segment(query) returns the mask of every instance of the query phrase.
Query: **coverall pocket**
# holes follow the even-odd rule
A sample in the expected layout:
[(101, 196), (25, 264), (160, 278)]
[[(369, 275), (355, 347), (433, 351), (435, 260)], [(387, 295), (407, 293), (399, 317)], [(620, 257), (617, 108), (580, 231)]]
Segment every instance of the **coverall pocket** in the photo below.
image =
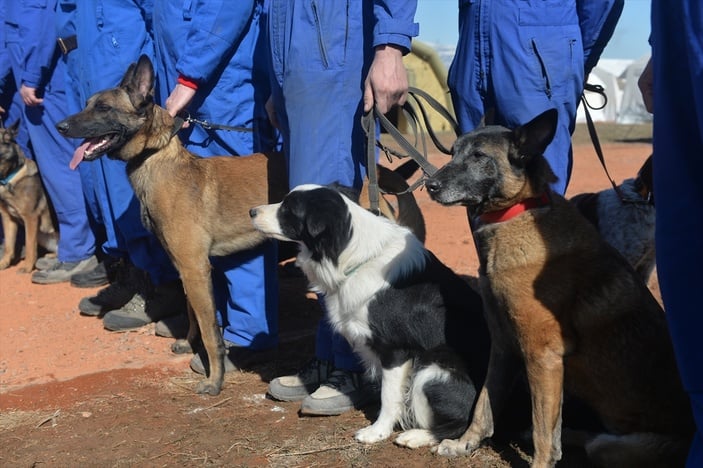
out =
[(583, 67), (583, 55), (581, 43), (576, 37), (565, 35), (557, 40), (553, 38), (546, 38), (539, 35), (532, 35), (529, 39), (528, 46), (533, 57), (532, 68), (534, 72), (535, 84), (543, 89), (547, 97), (562, 96), (566, 89), (570, 89), (571, 79), (574, 75), (575, 67)]
[(328, 2), (324, 4), (318, 0), (310, 0), (310, 13), (317, 37), (321, 65), (323, 69), (339, 68), (345, 64), (349, 35), (350, 1)]
[(23, 5), (26, 7), (35, 8), (46, 8), (47, 6), (48, 0), (21, 0)]

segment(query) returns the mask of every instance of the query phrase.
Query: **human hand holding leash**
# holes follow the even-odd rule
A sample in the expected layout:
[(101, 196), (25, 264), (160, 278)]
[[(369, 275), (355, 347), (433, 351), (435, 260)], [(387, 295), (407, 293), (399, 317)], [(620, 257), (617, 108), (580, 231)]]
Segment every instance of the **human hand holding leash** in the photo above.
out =
[[(196, 93), (196, 89), (178, 83), (174, 88), (165, 103), (165, 107), (168, 113), (173, 117), (174, 117), (181, 111), (186, 108)], [(183, 124), (182, 128), (188, 128), (189, 124), (186, 120)]]
[(40, 105), (43, 103), (43, 99), (37, 96), (37, 88), (30, 87), (22, 83), (19, 93), (25, 105), (32, 107)]
[(364, 112), (370, 111), (375, 104), (380, 112), (385, 114), (395, 105), (403, 105), (407, 98), (408, 85), (407, 74), (402, 59), (403, 55), (401, 48), (389, 44), (376, 47), (375, 55), (366, 79), (363, 99), (364, 107)]

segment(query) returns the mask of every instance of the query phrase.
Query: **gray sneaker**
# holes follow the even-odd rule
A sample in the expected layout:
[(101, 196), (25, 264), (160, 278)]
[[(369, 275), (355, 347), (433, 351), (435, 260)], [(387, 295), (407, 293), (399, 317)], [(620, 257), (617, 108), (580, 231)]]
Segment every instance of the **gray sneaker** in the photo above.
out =
[(187, 314), (179, 314), (163, 318), (155, 324), (155, 335), (160, 337), (182, 339), (187, 337), (189, 326), (189, 322)]
[(103, 327), (111, 331), (126, 331), (136, 329), (171, 315), (186, 313), (186, 300), (184, 291), (180, 281), (175, 281), (168, 284), (155, 287), (153, 292), (139, 292), (132, 297), (127, 304), (120, 308), (106, 313), (103, 319)]
[(124, 306), (140, 291), (147, 280), (145, 273), (140, 271), (131, 264), (120, 261), (115, 274), (115, 281), (106, 287), (100, 290), (93, 296), (85, 297), (79, 302), (78, 309), (82, 315), (91, 316), (98, 316), (112, 310), (118, 309)]
[(325, 382), (334, 369), (330, 362), (313, 358), (300, 370), (296, 374), (278, 377), (274, 379), (269, 383), (268, 394), (273, 398), (280, 401), (300, 401), (307, 397), (319, 387), (321, 383)]
[(70, 281), (72, 275), (95, 268), (99, 262), (95, 256), (92, 256), (83, 260), (75, 262), (65, 262), (59, 261), (46, 270), (38, 270), (33, 273), (31, 279), (33, 283), (40, 284), (52, 284), (66, 282)]
[(335, 369), (325, 382), (321, 384), (317, 390), (303, 399), (301, 406), (300, 413), (304, 415), (322, 415), (327, 416), (338, 415), (350, 410), (362, 408), (380, 400), (380, 390), (378, 386), (365, 380), (363, 373), (357, 373), (339, 369)]
[(47, 270), (53, 267), (57, 263), (59, 262), (58, 257), (54, 256), (45, 255), (44, 257), (38, 258), (35, 264), (35, 268), (38, 270)]

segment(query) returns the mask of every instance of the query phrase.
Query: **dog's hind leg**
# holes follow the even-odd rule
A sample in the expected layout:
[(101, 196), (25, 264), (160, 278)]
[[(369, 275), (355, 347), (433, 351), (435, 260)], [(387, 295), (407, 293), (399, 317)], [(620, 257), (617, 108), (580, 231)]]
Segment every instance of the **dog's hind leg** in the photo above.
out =
[(357, 441), (365, 443), (374, 443), (388, 438), (392, 433), (396, 424), (400, 421), (404, 413), (405, 397), (410, 374), (412, 370), (412, 360), (408, 360), (403, 363), (395, 367), (389, 368), (384, 367), (382, 371), (381, 390), (381, 407), (379, 415), (377, 419), (372, 425), (357, 431), (355, 437)]

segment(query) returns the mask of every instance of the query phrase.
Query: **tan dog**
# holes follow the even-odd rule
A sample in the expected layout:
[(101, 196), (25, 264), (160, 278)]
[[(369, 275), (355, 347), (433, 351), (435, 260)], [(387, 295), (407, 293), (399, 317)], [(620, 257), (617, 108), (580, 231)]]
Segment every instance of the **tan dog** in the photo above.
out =
[(443, 455), (468, 454), (494, 433), (494, 421), (503, 406), (514, 375), (524, 366), (531, 393), (534, 455), (532, 467), (550, 467), (561, 458), (561, 418), (563, 391), (583, 401), (595, 411), (608, 433), (586, 439), (586, 449), (593, 463), (611, 467), (682, 466), (693, 431), (689, 402), (679, 379), (663, 310), (626, 260), (611, 248), (573, 205), (547, 188), (554, 177), (542, 153), (553, 137), (556, 126), (556, 111), (551, 109), (515, 131), (497, 126), (484, 127), (459, 138), (454, 145), (454, 158), (425, 183), (431, 198), (445, 205), (465, 204), (475, 224), (474, 233), (480, 261), (479, 280), (492, 339), (487, 379), (477, 401), (471, 425), (459, 440), (444, 440), (437, 449)]
[(17, 235), (20, 224), (24, 225), (25, 235), (25, 258), (18, 268), (19, 273), (30, 273), (34, 268), (38, 255), (38, 246), (40, 245), (50, 252), (56, 252), (58, 234), (48, 201), (41, 182), (36, 163), (32, 160), (26, 158), (16, 141), (19, 120), (8, 128), (0, 128), (0, 212), (4, 235), (4, 253), (0, 261), (0, 270), (9, 267), (15, 259)]
[(224, 373), (224, 345), (217, 322), (209, 257), (226, 255), (254, 247), (266, 239), (265, 235), (254, 229), (249, 219), (249, 208), (280, 201), (288, 191), (285, 159), (281, 153), (255, 154), (243, 157), (224, 156), (201, 158), (187, 151), (175, 135), (180, 127), (166, 111), (153, 103), (154, 72), (152, 62), (143, 55), (137, 63), (130, 66), (119, 86), (96, 94), (90, 98), (84, 110), (57, 124), (58, 131), (69, 137), (86, 139), (77, 152), (72, 163), (73, 168), (83, 159), (92, 160), (104, 154), (126, 162), (130, 181), (140, 202), (144, 225), (155, 233), (170, 256), (181, 277), (188, 300), (190, 325), (187, 340), (177, 340), (171, 348), (178, 353), (191, 352), (200, 334), (209, 364), (208, 377), (197, 385), (196, 392), (217, 395), (221, 389)]

